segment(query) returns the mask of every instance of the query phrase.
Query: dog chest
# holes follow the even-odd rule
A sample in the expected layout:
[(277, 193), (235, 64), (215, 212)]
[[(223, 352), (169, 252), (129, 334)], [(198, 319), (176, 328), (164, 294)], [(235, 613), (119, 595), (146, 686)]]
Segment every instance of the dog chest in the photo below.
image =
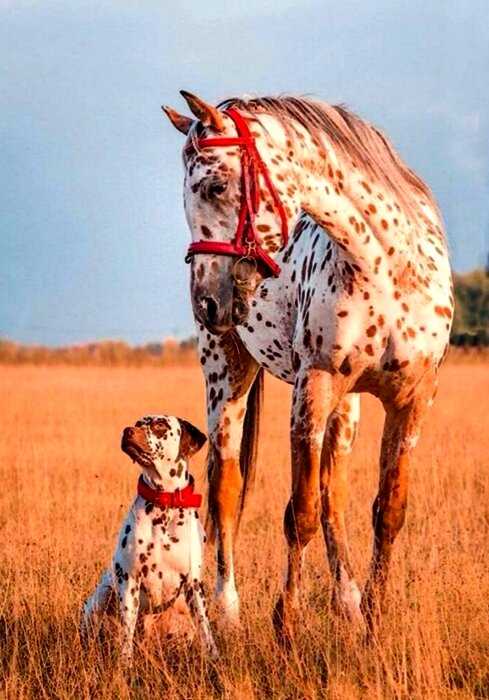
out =
[(161, 605), (175, 595), (185, 579), (200, 578), (202, 565), (202, 553), (204, 537), (203, 529), (194, 509), (162, 509), (143, 502), (132, 508), (121, 531), (114, 564), (117, 576), (117, 570), (140, 582), (141, 588), (151, 605)]

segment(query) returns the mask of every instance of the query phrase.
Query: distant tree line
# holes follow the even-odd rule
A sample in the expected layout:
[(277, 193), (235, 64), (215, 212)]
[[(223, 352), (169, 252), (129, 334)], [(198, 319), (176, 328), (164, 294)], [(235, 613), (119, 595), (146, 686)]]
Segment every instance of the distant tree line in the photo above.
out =
[(139, 346), (132, 346), (122, 341), (103, 341), (57, 348), (44, 346), (24, 345), (7, 340), (0, 340), (0, 363), (7, 364), (38, 364), (53, 365), (57, 364), (107, 366), (140, 366), (144, 365), (155, 366), (162, 366), (188, 364), (195, 364), (197, 360), (196, 339), (192, 338), (180, 342), (170, 338), (163, 342), (154, 342)]
[(454, 274), (455, 300), (455, 314), (451, 337), (452, 344), (459, 346), (489, 346), (489, 269), (477, 269), (467, 274)]
[[(132, 346), (125, 342), (110, 340), (57, 348), (21, 344), (7, 340), (0, 340), (0, 364), (55, 364), (121, 366), (131, 365), (136, 366), (148, 365), (153, 366), (164, 366), (180, 364), (193, 364), (197, 362), (196, 337), (181, 341), (170, 339), (161, 342), (154, 342), (139, 346)], [(489, 346), (489, 270), (477, 269), (467, 274), (454, 274), (455, 298), (455, 314), (451, 338), (452, 345), (468, 349), (472, 347), (481, 348)]]

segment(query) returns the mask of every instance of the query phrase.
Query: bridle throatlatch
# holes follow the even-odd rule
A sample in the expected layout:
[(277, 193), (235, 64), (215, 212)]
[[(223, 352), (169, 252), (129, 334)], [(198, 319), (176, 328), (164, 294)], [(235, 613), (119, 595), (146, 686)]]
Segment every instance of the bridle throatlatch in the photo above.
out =
[(229, 255), (261, 262), (277, 277), (280, 273), (280, 268), (261, 246), (255, 226), (255, 219), (259, 206), (259, 174), (261, 174), (281, 221), (281, 234), (284, 246), (288, 241), (288, 229), (286, 213), (266, 166), (259, 153), (246, 121), (236, 109), (230, 108), (224, 112), (235, 124), (238, 136), (234, 137), (202, 138), (197, 141), (199, 148), (227, 147), (238, 146), (241, 150), (241, 202), (236, 233), (233, 241), (198, 241), (190, 243), (185, 260), (189, 263), (193, 255), (201, 253)]

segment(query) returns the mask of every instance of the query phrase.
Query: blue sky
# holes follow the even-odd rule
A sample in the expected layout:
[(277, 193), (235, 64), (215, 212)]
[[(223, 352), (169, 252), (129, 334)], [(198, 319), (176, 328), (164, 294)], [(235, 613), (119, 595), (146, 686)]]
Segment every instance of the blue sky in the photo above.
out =
[(181, 137), (160, 114), (162, 102), (184, 110), (177, 90), (184, 88), (213, 101), (235, 94), (311, 94), (333, 102), (340, 100), (387, 131), (407, 162), (429, 182), (439, 200), (447, 226), (455, 269), (463, 271), (484, 263), (489, 234), (489, 20), (487, 1), (415, 0), (341, 0), (270, 0), (179, 2), (148, 0), (0, 0), (0, 336), (31, 343), (60, 344), (112, 337), (140, 343), (170, 335), (185, 336), (193, 331), (184, 253), (189, 237), (182, 209)]

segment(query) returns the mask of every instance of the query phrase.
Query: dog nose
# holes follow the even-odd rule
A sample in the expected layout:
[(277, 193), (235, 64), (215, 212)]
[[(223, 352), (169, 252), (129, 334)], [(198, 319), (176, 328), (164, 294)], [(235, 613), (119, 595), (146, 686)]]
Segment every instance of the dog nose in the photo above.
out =
[(129, 438), (133, 436), (134, 432), (134, 428), (132, 427), (125, 427), (123, 431), (123, 438)]

